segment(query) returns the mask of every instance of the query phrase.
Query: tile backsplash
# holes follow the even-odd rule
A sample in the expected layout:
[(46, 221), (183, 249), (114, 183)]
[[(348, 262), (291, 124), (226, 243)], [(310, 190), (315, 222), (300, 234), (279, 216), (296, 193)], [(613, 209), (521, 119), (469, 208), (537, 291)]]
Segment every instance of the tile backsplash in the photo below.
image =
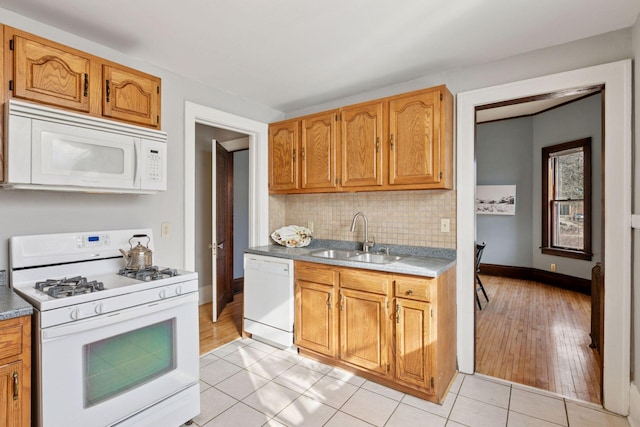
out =
[[(375, 238), (376, 243), (436, 247), (456, 249), (456, 192), (451, 190), (425, 190), (421, 191), (398, 191), (382, 192), (291, 195), (270, 195), (270, 231), (286, 225), (298, 225), (307, 227), (312, 222), (314, 238), (336, 240), (363, 241), (364, 230), (363, 221), (359, 219), (354, 232), (349, 231), (355, 212), (362, 211), (367, 215), (369, 238)], [(446, 233), (441, 232), (441, 219), (450, 219), (450, 232)]]

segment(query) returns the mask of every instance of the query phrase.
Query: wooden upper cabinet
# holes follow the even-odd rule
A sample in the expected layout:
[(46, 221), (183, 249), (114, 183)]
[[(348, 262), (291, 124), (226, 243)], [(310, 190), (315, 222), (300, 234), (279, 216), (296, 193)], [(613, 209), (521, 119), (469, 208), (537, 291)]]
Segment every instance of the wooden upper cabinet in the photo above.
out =
[(383, 158), (383, 102), (374, 102), (343, 108), (341, 112), (341, 141), (342, 168), (341, 183), (342, 187), (381, 186), (383, 182), (382, 164)]
[(90, 72), (90, 58), (77, 51), (61, 47), (38, 38), (32, 39), (18, 35), (14, 35), (10, 42), (13, 48), (13, 62), (14, 66), (13, 87), (13, 96), (24, 99), (58, 106), (83, 112), (89, 112), (91, 91), (89, 86)]
[(337, 188), (336, 165), (336, 111), (331, 111), (306, 117), (301, 120), (301, 183), (301, 189), (322, 189), (331, 190)]
[(299, 121), (293, 120), (269, 125), (269, 189), (276, 192), (280, 191), (295, 190), (299, 188), (298, 155), (299, 133)]
[(104, 64), (103, 69), (104, 88), (103, 93), (103, 115), (106, 117), (119, 119), (147, 126), (158, 126), (160, 115), (160, 79), (137, 71)]
[[(300, 186), (270, 186), (271, 192), (288, 193), (301, 193), (394, 190), (453, 189), (453, 97), (445, 85), (435, 87), (345, 107), (339, 109), (294, 119), (300, 123), (301, 152), (297, 169), (300, 176)], [(281, 172), (270, 170), (270, 176)], [(270, 159), (270, 165), (277, 164), (276, 160)], [(269, 127), (279, 126), (278, 122)]]
[(389, 167), (389, 184), (427, 184), (436, 183), (442, 180), (440, 158), (440, 90), (399, 97), (390, 100), (389, 107), (390, 112), (389, 125), (390, 162)]
[(153, 128), (160, 129), (161, 105), (161, 79), (139, 71), (5, 25), (3, 32), (4, 36), (4, 78), (9, 81), (10, 92), (3, 99), (14, 97), (101, 117)]

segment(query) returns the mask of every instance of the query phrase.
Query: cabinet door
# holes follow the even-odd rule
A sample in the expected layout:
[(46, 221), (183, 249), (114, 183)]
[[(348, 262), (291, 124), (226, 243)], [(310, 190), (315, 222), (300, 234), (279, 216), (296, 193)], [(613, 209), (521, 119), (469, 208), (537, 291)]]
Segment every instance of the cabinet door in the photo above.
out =
[(336, 112), (332, 111), (311, 116), (301, 119), (302, 134), (301, 139), (301, 188), (306, 189), (333, 189), (337, 187), (336, 170)]
[(299, 188), (298, 171), (298, 158), (299, 122), (296, 120), (273, 124), (269, 126), (269, 187), (271, 191), (278, 191), (295, 190)]
[(306, 281), (297, 279), (295, 285), (295, 302), (296, 306), (295, 315), (295, 341), (297, 345), (328, 356), (335, 357), (336, 353), (336, 327), (334, 286)]
[(134, 70), (104, 64), (103, 69), (103, 116), (118, 119), (137, 124), (160, 128), (160, 79)]
[(21, 405), (24, 399), (30, 399), (30, 396), (25, 396), (23, 390), (21, 390), (22, 372), (22, 361), (15, 362), (0, 366), (0, 425), (12, 427), (21, 427), (27, 425), (28, 421), (23, 421), (22, 416)]
[(14, 50), (14, 77), (13, 96), (33, 101), (50, 104), (83, 112), (90, 112), (90, 92), (89, 87), (90, 59), (73, 50), (64, 50), (53, 43), (49, 44), (44, 40), (38, 39), (31, 39), (14, 34), (13, 38)]
[(431, 314), (431, 303), (402, 299), (396, 299), (396, 326), (395, 335), (396, 357), (395, 363), (396, 371), (396, 379), (407, 384), (420, 387), (424, 391), (429, 392), (433, 390), (431, 367), (430, 340)]
[(341, 136), (342, 172), (341, 183), (342, 187), (377, 186), (383, 185), (382, 163), (383, 103), (378, 102), (358, 105), (343, 109), (341, 113)]
[(382, 295), (348, 289), (341, 289), (340, 294), (340, 359), (384, 376), (388, 375), (389, 366), (388, 361), (387, 332), (388, 317), (387, 303), (388, 299), (386, 295)]
[(392, 98), (389, 105), (389, 142), (390, 146), (389, 185), (431, 184), (440, 182), (442, 178), (441, 174), (440, 153), (441, 148), (440, 133), (440, 90), (434, 90), (417, 94)]

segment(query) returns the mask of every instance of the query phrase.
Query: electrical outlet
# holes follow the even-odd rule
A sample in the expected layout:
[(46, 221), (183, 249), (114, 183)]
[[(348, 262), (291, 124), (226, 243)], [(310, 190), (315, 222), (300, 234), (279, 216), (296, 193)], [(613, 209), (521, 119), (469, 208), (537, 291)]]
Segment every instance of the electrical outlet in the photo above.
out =
[(556, 264), (554, 263), (553, 262), (550, 266), (550, 268), (552, 272), (556, 272)]
[(450, 231), (450, 219), (446, 218), (442, 218), (444, 219), (441, 219), (441, 232), (445, 233), (449, 233)]
[(307, 227), (312, 233), (314, 230), (314, 225), (313, 221), (308, 221), (307, 226)]
[(161, 237), (168, 237), (170, 233), (170, 224), (166, 222), (161, 224)]

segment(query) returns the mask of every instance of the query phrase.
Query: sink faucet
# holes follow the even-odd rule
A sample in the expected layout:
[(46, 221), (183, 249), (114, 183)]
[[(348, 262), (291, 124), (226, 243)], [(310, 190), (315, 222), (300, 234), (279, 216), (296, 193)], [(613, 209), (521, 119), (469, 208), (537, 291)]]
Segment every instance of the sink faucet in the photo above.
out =
[(368, 235), (368, 223), (366, 215), (362, 212), (358, 212), (354, 215), (350, 230), (351, 232), (355, 231), (356, 222), (358, 217), (362, 217), (364, 224), (364, 231), (363, 252), (369, 252), (369, 249), (375, 245), (375, 241), (373, 239), (369, 242)]

